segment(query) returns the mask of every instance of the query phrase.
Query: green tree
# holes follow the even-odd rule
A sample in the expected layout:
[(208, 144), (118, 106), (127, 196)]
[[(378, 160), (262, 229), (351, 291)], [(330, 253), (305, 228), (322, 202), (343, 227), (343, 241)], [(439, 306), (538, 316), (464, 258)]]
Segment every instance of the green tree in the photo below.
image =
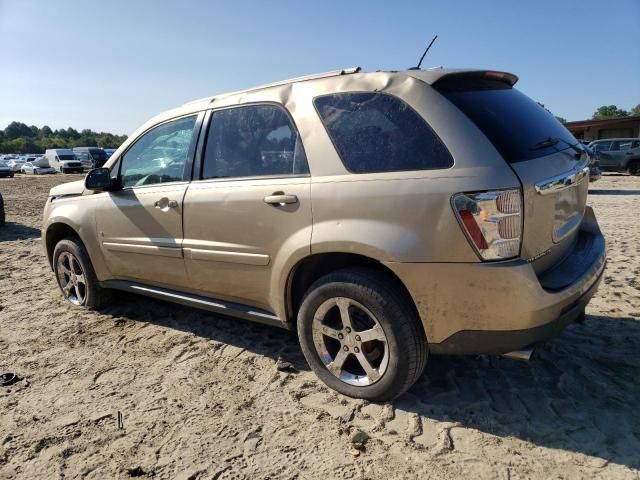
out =
[(560, 123), (565, 124), (567, 123), (567, 121), (564, 117), (556, 116), (555, 117)]
[(4, 130), (6, 138), (10, 140), (16, 139), (22, 137), (29, 137), (33, 136), (33, 132), (31, 130), (26, 124), (19, 122), (14, 121), (9, 124)]
[(594, 113), (592, 117), (593, 120), (599, 120), (615, 118), (624, 117), (630, 115), (627, 111), (619, 108), (615, 105), (609, 105), (605, 106), (600, 106)]
[(20, 122), (13, 122), (4, 130), (0, 129), (0, 153), (43, 153), (46, 149), (55, 148), (70, 148), (78, 146), (95, 146), (116, 148), (125, 141), (127, 137), (123, 135), (115, 135), (104, 132), (95, 132), (90, 129), (83, 129), (79, 131), (73, 128), (61, 129), (53, 131), (50, 127), (44, 126), (40, 129), (34, 125), (30, 127)]
[(638, 104), (630, 110), (630, 115), (639, 116), (640, 114), (640, 104)]

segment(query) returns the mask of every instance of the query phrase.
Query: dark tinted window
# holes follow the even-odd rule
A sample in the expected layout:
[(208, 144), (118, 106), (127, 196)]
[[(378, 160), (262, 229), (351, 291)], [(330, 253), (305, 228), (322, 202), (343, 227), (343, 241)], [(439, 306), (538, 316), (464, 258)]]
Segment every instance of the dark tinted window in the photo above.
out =
[(447, 168), (453, 165), (453, 159), (442, 142), (420, 116), (403, 101), (391, 95), (366, 92), (368, 93), (344, 93), (317, 97), (313, 102), (346, 168), (352, 173), (363, 173)]
[[(545, 156), (558, 151), (564, 150), (578, 142), (565, 127), (556, 120), (554, 116), (538, 104), (520, 92), (507, 86), (497, 87), (492, 84), (492, 88), (473, 90), (447, 90), (442, 93), (472, 120), (493, 144), (507, 162), (512, 163)], [(551, 138), (555, 141), (546, 142), (547, 147), (540, 144)]]
[(76, 160), (75, 155), (63, 154), (59, 154), (58, 156), (59, 160)]
[(90, 149), (89, 151), (94, 160), (106, 160), (107, 156), (105, 151), (101, 149)]
[(294, 125), (283, 108), (275, 105), (249, 105), (214, 112), (209, 130), (202, 175), (202, 179), (215, 178), (264, 176), (282, 176), (308, 173), (307, 162), (301, 140)]

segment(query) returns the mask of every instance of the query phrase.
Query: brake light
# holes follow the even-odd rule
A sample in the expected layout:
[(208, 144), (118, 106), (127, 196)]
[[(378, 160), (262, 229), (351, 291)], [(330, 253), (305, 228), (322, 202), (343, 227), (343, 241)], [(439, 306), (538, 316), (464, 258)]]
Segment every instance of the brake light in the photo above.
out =
[(454, 195), (452, 199), (452, 204), (460, 225), (476, 251), (482, 260), (498, 260), (512, 258), (518, 256), (520, 251), (522, 228), (522, 206), (521, 191), (517, 189), (512, 189), (473, 193), (462, 193)]

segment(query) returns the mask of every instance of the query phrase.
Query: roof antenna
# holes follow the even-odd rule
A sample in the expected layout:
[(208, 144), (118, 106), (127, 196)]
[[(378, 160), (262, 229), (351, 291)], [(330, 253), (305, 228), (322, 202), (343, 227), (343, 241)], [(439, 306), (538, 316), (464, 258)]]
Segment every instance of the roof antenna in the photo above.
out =
[(420, 59), (416, 67), (413, 67), (408, 70), (420, 70), (421, 65), (427, 53), (435, 41), (438, 37), (438, 35), (435, 35), (425, 50)]

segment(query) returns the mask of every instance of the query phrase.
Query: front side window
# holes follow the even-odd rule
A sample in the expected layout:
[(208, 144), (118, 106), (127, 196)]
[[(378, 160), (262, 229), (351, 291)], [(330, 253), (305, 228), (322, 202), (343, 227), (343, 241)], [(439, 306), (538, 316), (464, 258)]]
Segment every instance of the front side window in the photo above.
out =
[(196, 116), (191, 116), (165, 123), (152, 129), (140, 137), (127, 151), (120, 159), (121, 163), (120, 178), (124, 187), (130, 187), (187, 180), (188, 173), (186, 169), (189, 151), (196, 123)]
[(346, 168), (353, 173), (362, 173), (419, 170), (448, 168), (453, 165), (453, 158), (443, 143), (426, 122), (408, 105), (398, 98), (390, 95), (372, 92), (364, 93), (345, 93), (322, 96), (314, 99), (314, 105)]
[(611, 144), (611, 142), (600, 142), (594, 144), (593, 147), (594, 150), (600, 152), (609, 151)]
[(300, 137), (294, 125), (283, 108), (276, 105), (248, 105), (217, 111), (213, 113), (205, 150), (202, 179), (265, 176), (283, 176), (307, 174), (309, 169)]

